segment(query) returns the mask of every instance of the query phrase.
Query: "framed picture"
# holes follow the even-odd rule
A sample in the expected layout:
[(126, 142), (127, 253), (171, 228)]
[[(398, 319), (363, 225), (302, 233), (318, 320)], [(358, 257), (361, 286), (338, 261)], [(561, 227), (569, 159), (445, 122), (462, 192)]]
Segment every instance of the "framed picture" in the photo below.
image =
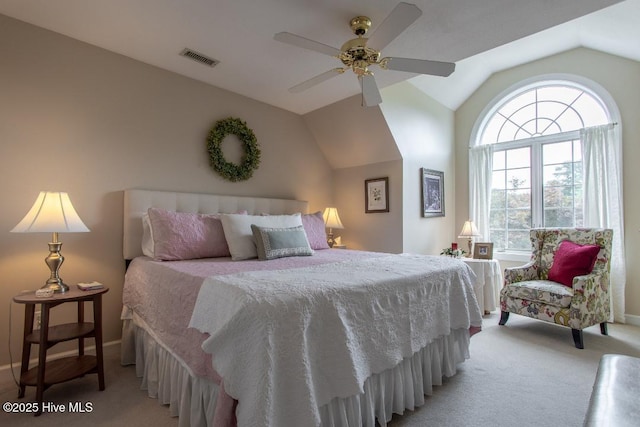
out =
[(422, 188), (422, 199), (423, 217), (428, 217), (445, 216), (444, 195), (444, 172), (421, 168)]
[(476, 242), (474, 246), (474, 250), (473, 259), (492, 259), (493, 251), (493, 243)]
[(388, 177), (378, 178), (365, 180), (365, 213), (389, 212), (389, 202), (388, 181)]

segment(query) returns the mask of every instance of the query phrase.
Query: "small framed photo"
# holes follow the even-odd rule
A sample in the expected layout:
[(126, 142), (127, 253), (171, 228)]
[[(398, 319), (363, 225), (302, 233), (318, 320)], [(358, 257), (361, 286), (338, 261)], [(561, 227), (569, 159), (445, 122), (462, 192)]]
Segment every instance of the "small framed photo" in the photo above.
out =
[(365, 213), (370, 213), (389, 212), (389, 195), (388, 184), (389, 180), (387, 176), (382, 178), (369, 179), (365, 180)]
[(430, 217), (445, 216), (444, 195), (444, 172), (421, 168), (422, 199), (423, 217)]
[(493, 243), (487, 242), (488, 243), (482, 242), (476, 242), (474, 245), (474, 250), (473, 259), (492, 259), (493, 251)]

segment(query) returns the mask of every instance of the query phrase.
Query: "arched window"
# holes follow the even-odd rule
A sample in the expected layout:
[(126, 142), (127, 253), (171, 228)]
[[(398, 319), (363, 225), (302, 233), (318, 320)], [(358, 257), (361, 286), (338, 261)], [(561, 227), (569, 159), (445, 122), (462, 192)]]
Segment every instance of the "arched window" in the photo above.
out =
[[(492, 144), (491, 189), (488, 224), (489, 232), (484, 234), (492, 241), (496, 250), (517, 251), (530, 250), (529, 229), (533, 227), (566, 227), (581, 226), (583, 222), (582, 154), (580, 140), (580, 129), (609, 123), (613, 121), (610, 112), (602, 98), (592, 89), (583, 84), (568, 80), (545, 79), (522, 85), (497, 98), (478, 120), (472, 139), (473, 146)], [(470, 168), (478, 167), (470, 162)]]

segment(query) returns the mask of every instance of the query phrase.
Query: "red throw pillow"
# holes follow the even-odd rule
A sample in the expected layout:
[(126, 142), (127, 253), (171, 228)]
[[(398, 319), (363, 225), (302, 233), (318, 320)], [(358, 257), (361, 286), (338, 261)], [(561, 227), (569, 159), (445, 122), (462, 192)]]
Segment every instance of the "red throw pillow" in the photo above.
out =
[(569, 287), (572, 287), (573, 278), (577, 276), (589, 274), (593, 268), (600, 250), (599, 245), (580, 245), (567, 240), (561, 242), (555, 254), (552, 266), (548, 274), (549, 280), (557, 282)]

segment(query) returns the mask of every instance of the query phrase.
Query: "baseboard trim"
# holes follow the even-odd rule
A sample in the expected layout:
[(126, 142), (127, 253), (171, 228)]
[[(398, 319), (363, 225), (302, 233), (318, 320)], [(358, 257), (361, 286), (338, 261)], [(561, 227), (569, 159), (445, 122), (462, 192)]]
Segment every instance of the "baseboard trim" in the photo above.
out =
[[(13, 382), (12, 369), (13, 366), (14, 372), (16, 379), (20, 374), (20, 357), (18, 360), (13, 362), (13, 364), (7, 364), (0, 367), (0, 384), (4, 384), (8, 382)], [(58, 353), (53, 353), (47, 356), (47, 361), (49, 361), (77, 354), (77, 349)], [(103, 344), (103, 348), (120, 344), (122, 340), (117, 340), (109, 342)], [(95, 345), (91, 346), (86, 346), (84, 351), (90, 352), (95, 349)], [(33, 357), (30, 361), (30, 365), (37, 364), (38, 359)]]
[(625, 317), (626, 323), (632, 325), (636, 326), (640, 326), (640, 316), (626, 314)]

